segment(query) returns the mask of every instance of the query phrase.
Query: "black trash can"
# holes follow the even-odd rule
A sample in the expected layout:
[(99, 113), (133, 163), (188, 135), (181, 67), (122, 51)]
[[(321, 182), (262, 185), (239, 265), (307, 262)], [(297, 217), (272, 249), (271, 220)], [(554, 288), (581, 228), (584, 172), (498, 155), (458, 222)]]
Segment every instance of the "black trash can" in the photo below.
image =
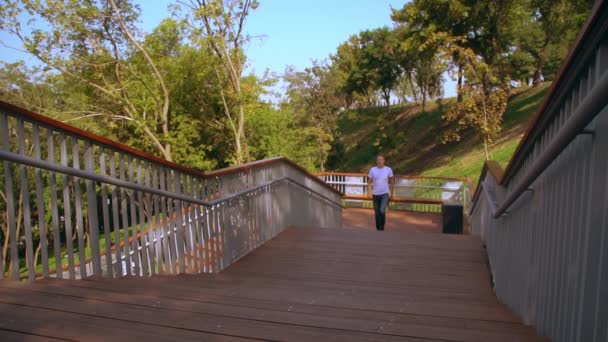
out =
[(463, 208), (462, 204), (454, 204), (444, 203), (442, 206), (443, 228), (442, 231), (445, 234), (463, 234)]

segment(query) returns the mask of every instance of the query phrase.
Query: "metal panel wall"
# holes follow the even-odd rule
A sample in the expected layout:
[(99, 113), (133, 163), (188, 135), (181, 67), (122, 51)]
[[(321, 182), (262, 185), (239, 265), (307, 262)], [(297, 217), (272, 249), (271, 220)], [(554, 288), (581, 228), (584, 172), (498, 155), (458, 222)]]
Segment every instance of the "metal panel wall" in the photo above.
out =
[(489, 171), (481, 181), (482, 190), (472, 211), (473, 233), (480, 235), (486, 245), (496, 292), (499, 298), (528, 323), (536, 326), (539, 333), (557, 342), (606, 342), (608, 338), (608, 106), (599, 112), (595, 118), (544, 171), (524, 194), (499, 218), (493, 218), (495, 209), (525, 176), (532, 163), (541, 155), (589, 92), (608, 72), (608, 44), (605, 38), (598, 46), (567, 97), (562, 99), (558, 115), (554, 115), (549, 127), (535, 142), (530, 154), (505, 186), (500, 186)]

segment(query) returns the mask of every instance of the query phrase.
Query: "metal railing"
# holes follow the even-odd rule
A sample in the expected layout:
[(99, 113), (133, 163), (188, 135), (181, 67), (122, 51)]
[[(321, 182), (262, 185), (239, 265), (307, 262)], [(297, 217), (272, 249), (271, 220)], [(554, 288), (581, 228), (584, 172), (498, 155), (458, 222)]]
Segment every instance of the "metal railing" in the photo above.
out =
[(8, 104), (0, 102), (0, 182), (3, 186), (0, 203), (2, 232), (1, 239), (0, 278), (36, 280), (39, 276), (78, 279), (93, 275), (113, 276), (218, 272), (291, 225), (337, 228), (341, 226), (341, 194), (286, 158), (276, 158), (206, 173), (188, 169), (103, 138)]
[(598, 1), (574, 48), (507, 169), (503, 172), (495, 163), (487, 163), (482, 173), (474, 198), (471, 212), (473, 233), (481, 236), (486, 245), (497, 296), (528, 323), (536, 326), (539, 333), (557, 342), (593, 342), (606, 341), (608, 337), (608, 184), (608, 90), (608, 5), (606, 1)]
[[(391, 209), (426, 212), (440, 212), (444, 203), (460, 204), (467, 208), (469, 201), (469, 192), (471, 181), (462, 178), (430, 177), (395, 175), (394, 195), (391, 199)], [(371, 207), (371, 196), (368, 192), (368, 174), (359, 173), (322, 172), (317, 174), (318, 177), (344, 194), (344, 205), (354, 207)]]

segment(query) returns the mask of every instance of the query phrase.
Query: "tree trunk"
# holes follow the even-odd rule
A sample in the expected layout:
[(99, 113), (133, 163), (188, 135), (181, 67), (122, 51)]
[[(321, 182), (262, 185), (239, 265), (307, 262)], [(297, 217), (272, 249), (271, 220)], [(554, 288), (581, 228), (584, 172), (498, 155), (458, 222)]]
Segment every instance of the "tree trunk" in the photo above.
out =
[(458, 72), (457, 91), (457, 102), (460, 103), (463, 101), (462, 87), (463, 81), (463, 65), (460, 61), (458, 68)]
[(549, 36), (547, 35), (539, 52), (536, 65), (535, 71), (533, 75), (533, 79), (532, 83), (534, 87), (539, 86), (541, 82), (541, 77), (543, 74), (543, 70), (546, 58), (546, 50), (549, 43)]
[(383, 90), (384, 99), (387, 107), (387, 111), (390, 112), (391, 105), (390, 102), (390, 90)]
[(423, 92), (422, 95), (422, 112), (425, 112), (426, 100), (426, 92)]
[[(241, 160), (247, 162), (251, 161), (250, 157), (249, 150), (245, 132), (245, 117), (244, 106), (241, 102), (239, 105), (239, 116), (238, 129), (240, 137), (241, 150), (242, 156)], [(239, 99), (240, 97), (240, 88), (239, 90)]]
[(489, 150), (488, 145), (488, 141), (485, 135), (483, 139), (484, 145), (485, 156), (486, 160), (490, 160)]

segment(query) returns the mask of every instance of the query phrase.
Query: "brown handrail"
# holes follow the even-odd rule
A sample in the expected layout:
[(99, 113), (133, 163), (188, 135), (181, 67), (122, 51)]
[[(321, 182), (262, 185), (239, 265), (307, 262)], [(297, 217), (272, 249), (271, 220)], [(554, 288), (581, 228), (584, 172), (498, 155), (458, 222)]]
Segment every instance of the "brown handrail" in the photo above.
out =
[[(396, 175), (397, 178), (408, 179), (432, 179), (450, 181), (459, 181), (468, 182), (471, 181), (467, 178), (450, 177), (432, 176), (405, 175)], [(364, 173), (335, 172), (319, 172), (314, 174), (317, 176), (342, 176), (365, 177), (368, 175)]]
[(481, 180), (485, 178), (485, 175), (489, 172), (496, 181), (498, 183), (504, 176), (504, 171), (502, 167), (495, 161), (491, 160), (487, 160), (484, 164), (481, 173), (480, 178), (480, 182), (478, 182), (477, 186), (474, 190), (473, 195), (471, 199), (472, 204), (469, 212), (472, 213), (476, 205), (478, 198), (480, 194), (482, 185)]
[(78, 128), (46, 116), (25, 109), (0, 100), (0, 109), (9, 113), (16, 113), (28, 121), (61, 131), (65, 132), (69, 135), (75, 135), (83, 137), (96, 143), (110, 148), (116, 150), (128, 153), (158, 164), (172, 168), (193, 176), (204, 178), (212, 178), (226, 175), (267, 165), (284, 162), (306, 174), (319, 184), (342, 196), (342, 193), (321, 180), (309, 171), (300, 166), (294, 162), (284, 157), (278, 157), (252, 162), (246, 164), (224, 168), (209, 172), (204, 172), (178, 164), (114, 141), (107, 138)]

